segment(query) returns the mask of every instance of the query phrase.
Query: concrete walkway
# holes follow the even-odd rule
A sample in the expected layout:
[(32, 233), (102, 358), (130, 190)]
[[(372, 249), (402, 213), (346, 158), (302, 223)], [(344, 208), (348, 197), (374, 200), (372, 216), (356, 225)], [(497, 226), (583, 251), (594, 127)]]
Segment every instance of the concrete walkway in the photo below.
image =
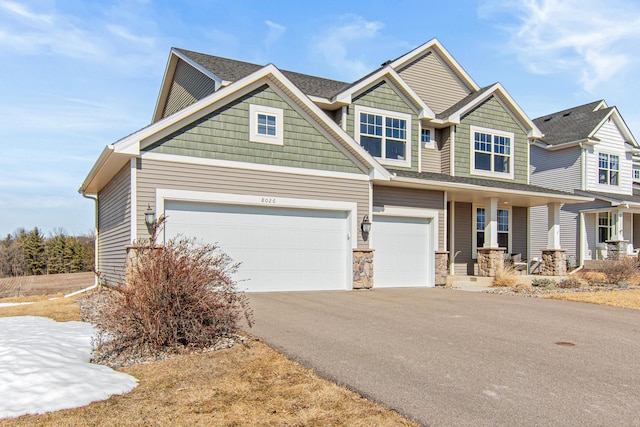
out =
[(320, 374), (385, 405), (424, 425), (465, 425), (482, 426), (547, 425), (580, 426), (595, 425), (628, 426), (640, 424), (640, 312), (578, 303), (457, 291), (449, 289), (380, 289), (371, 291), (250, 294), (250, 300), (255, 312), (256, 325), (251, 332), (293, 359), (315, 369)]

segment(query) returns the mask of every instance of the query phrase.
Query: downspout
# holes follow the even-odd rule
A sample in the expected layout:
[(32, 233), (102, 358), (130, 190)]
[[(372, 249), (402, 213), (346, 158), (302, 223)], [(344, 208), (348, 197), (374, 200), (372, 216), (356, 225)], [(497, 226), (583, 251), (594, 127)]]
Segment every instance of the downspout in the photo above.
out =
[(99, 242), (98, 215), (98, 200), (97, 196), (88, 196), (82, 190), (81, 194), (84, 198), (89, 199), (94, 201), (94, 236), (94, 270), (95, 276), (94, 281), (94, 285), (98, 285), (98, 274), (97, 276), (98, 268)]

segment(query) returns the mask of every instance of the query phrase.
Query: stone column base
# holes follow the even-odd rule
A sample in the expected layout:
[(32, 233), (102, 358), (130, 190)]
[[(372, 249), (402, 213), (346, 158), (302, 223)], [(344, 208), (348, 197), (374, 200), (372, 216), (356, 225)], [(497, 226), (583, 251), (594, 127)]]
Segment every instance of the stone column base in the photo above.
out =
[(449, 251), (435, 251), (435, 285), (445, 285), (448, 274), (449, 266), (448, 268), (449, 255)]
[(353, 289), (369, 289), (373, 287), (373, 260), (374, 250), (370, 249), (353, 249)]
[(540, 270), (540, 275), (551, 276), (563, 276), (567, 275), (567, 264), (566, 249), (544, 249), (542, 252), (542, 260)]
[(607, 259), (617, 260), (618, 259), (627, 256), (627, 249), (629, 242), (628, 240), (608, 240), (605, 242), (607, 245)]
[(504, 268), (504, 256), (506, 248), (502, 247), (492, 248), (487, 248), (483, 247), (477, 249), (478, 257), (477, 256), (478, 272), (478, 276), (485, 277), (495, 277), (497, 272), (498, 271)]

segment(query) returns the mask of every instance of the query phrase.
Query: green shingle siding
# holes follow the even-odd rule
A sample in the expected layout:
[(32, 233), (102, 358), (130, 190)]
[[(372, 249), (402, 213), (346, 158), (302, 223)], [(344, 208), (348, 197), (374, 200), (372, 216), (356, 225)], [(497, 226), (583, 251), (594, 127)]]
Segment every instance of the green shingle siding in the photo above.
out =
[(352, 104), (349, 108), (349, 113), (347, 117), (347, 132), (353, 139), (355, 130), (354, 123), (354, 106), (356, 105), (403, 113), (411, 115), (411, 138), (412, 142), (411, 151), (411, 170), (418, 171), (418, 138), (419, 127), (418, 118), (415, 112), (398, 93), (396, 89), (385, 81), (382, 81), (357, 96), (352, 100)]
[[(529, 147), (526, 133), (521, 127), (505, 109), (499, 101), (492, 97), (461, 118), (461, 123), (456, 126), (455, 145), (455, 175), (469, 177), (470, 173), (470, 126), (475, 126), (514, 133), (513, 150), (512, 160), (513, 158), (514, 180), (505, 179), (508, 181), (526, 184), (528, 180), (527, 174), (528, 170), (528, 153)], [(495, 180), (504, 180), (495, 176)]]
[[(274, 91), (266, 85), (261, 87), (152, 145), (145, 150), (160, 153), (245, 162), (342, 172), (363, 173), (356, 164), (344, 154), (305, 119)], [(249, 104), (268, 106), (283, 109), (284, 144), (282, 146), (252, 142), (249, 141)]]

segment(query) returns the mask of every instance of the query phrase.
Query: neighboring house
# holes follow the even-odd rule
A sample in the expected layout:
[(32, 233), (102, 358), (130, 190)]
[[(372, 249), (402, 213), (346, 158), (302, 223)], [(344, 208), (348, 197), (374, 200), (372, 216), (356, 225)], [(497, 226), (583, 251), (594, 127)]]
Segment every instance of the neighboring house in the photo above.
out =
[[(240, 287), (251, 291), (339, 289), (366, 287), (432, 286), (443, 282), (447, 273), (493, 275), (507, 252), (532, 258), (528, 237), (530, 207), (546, 205), (557, 218), (560, 205), (589, 201), (593, 199), (529, 184), (529, 144), (543, 135), (499, 83), (480, 88), (435, 38), (350, 84), (282, 70), (271, 64), (263, 66), (173, 48), (170, 55), (151, 125), (106, 147), (83, 183), (80, 193), (97, 196), (98, 269), (110, 280), (117, 280), (127, 259), (126, 248), (135, 239), (149, 236), (143, 217), (148, 208), (167, 217), (163, 240), (181, 234), (218, 244), (241, 265)], [(549, 222), (551, 257), (559, 255), (559, 223)], [(553, 261), (548, 274), (556, 273)]]
[[(593, 202), (563, 206), (560, 211), (561, 235), (561, 244), (568, 252), (569, 261), (581, 266), (585, 260), (604, 259), (611, 250), (633, 253), (640, 247), (640, 193), (634, 189), (633, 182), (640, 182), (640, 169), (634, 163), (634, 156), (640, 154), (640, 147), (616, 107), (608, 107), (605, 101), (601, 100), (537, 118), (533, 121), (545, 136), (533, 144), (531, 150), (531, 183), (594, 198)], [(539, 224), (547, 221), (545, 209), (531, 208), (531, 246), (536, 251), (545, 248), (546, 242)]]

